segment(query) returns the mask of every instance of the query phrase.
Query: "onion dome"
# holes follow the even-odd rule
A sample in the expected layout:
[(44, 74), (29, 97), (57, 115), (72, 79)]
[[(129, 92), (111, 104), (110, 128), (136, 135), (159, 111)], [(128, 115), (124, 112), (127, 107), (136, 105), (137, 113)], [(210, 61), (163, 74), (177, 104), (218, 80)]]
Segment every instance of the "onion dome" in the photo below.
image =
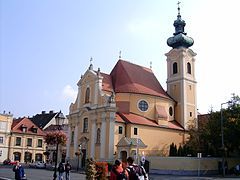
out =
[(178, 11), (177, 20), (174, 21), (175, 33), (172, 34), (175, 36), (168, 38), (167, 42), (168, 46), (172, 47), (173, 48), (185, 47), (186, 48), (191, 47), (193, 45), (194, 41), (192, 38), (187, 36), (187, 33), (184, 32), (184, 28), (186, 24), (184, 20), (181, 19), (179, 3), (178, 4)]

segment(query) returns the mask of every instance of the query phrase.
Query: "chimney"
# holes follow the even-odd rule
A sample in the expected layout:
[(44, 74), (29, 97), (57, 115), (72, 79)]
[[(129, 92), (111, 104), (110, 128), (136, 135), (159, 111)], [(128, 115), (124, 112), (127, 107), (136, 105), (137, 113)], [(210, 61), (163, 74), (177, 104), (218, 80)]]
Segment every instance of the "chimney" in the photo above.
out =
[(55, 112), (52, 110), (48, 112), (51, 114), (53, 114)]
[(43, 111), (42, 110), (42, 114), (45, 114), (47, 112)]

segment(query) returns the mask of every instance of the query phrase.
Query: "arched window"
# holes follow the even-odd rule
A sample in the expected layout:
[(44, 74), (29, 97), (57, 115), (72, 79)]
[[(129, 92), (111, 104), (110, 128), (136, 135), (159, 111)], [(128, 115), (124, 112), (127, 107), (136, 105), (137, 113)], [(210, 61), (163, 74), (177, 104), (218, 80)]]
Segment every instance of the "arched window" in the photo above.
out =
[(99, 127), (97, 130), (97, 135), (96, 144), (100, 144), (100, 141), (101, 131)]
[(178, 72), (177, 62), (174, 62), (173, 65), (173, 74), (177, 74)]
[(84, 118), (83, 125), (83, 131), (85, 134), (88, 130), (88, 118)]
[(90, 95), (90, 88), (87, 88), (85, 94), (85, 103), (89, 103)]
[(188, 61), (187, 66), (187, 73), (191, 74), (191, 65)]

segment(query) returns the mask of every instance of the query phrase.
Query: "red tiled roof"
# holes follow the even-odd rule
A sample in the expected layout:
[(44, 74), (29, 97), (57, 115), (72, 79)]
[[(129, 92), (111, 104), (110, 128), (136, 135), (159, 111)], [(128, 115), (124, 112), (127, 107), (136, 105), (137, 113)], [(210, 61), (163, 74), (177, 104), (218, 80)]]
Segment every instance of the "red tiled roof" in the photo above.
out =
[(129, 123), (143, 125), (151, 126), (156, 127), (162, 127), (172, 129), (180, 130), (184, 130), (184, 129), (180, 124), (175, 121), (168, 121), (168, 122), (166, 126), (158, 125), (155, 121), (151, 120), (139, 115), (131, 113), (121, 113), (118, 112), (117, 116), (116, 114), (116, 120), (117, 122), (121, 122), (123, 121)]
[[(44, 136), (45, 134), (42, 130), (29, 119), (25, 117), (23, 118), (13, 120), (11, 131), (11, 132), (15, 133), (30, 134)], [(32, 130), (32, 128), (37, 128), (37, 133), (34, 133)], [(22, 131), (22, 127), (26, 127), (27, 128), (26, 132), (24, 132)]]
[(110, 75), (106, 74), (101, 72), (100, 75), (103, 76), (103, 80), (102, 85), (103, 90), (112, 92), (113, 90), (112, 80)]
[(116, 114), (116, 122), (125, 123), (125, 122), (122, 118), (117, 112)]
[(115, 91), (117, 93), (135, 93), (146, 94), (163, 97), (171, 99), (171, 98), (164, 90), (153, 73), (151, 69), (127, 62), (128, 61), (119, 60), (115, 66), (110, 74), (112, 79), (112, 83)]

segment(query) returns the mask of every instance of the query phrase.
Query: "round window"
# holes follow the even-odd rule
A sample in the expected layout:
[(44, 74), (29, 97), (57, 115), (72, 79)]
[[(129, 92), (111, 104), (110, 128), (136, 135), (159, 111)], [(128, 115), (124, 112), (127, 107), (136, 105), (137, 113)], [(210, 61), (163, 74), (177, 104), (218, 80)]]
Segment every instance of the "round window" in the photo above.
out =
[(141, 111), (147, 111), (148, 109), (148, 104), (145, 100), (141, 100), (140, 102), (139, 100), (138, 107)]
[(169, 113), (171, 117), (173, 114), (173, 108), (171, 107), (169, 107)]

